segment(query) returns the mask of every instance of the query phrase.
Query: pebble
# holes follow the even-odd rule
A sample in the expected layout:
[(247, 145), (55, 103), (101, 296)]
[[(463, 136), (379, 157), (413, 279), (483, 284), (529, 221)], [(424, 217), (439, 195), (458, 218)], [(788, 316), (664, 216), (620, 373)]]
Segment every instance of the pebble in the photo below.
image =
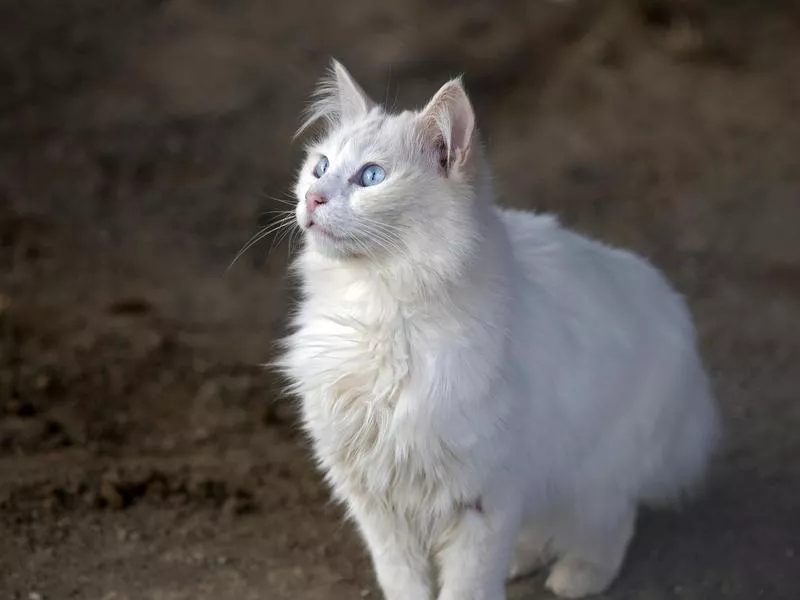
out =
[(111, 508), (117, 510), (124, 508), (124, 498), (113, 483), (107, 480), (101, 482), (100, 492), (100, 496), (107, 504)]

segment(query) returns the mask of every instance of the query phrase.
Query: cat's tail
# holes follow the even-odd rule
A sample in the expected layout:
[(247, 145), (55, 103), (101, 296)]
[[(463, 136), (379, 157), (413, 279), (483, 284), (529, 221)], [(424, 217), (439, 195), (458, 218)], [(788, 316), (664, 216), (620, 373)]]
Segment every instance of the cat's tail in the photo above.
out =
[(715, 399), (708, 379), (700, 366), (687, 391), (688, 395), (683, 398), (684, 408), (674, 426), (673, 432), (663, 450), (660, 463), (642, 487), (640, 499), (642, 504), (654, 508), (675, 507), (696, 496), (703, 488), (711, 462), (721, 446), (722, 433), (721, 420)]

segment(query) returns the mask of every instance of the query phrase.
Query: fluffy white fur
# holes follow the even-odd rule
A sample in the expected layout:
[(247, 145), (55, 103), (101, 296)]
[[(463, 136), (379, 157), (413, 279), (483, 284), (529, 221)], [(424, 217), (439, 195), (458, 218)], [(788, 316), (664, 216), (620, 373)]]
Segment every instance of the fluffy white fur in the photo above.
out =
[[(298, 222), (305, 233), (305, 246), (296, 264), (302, 283), (302, 297), (280, 364), (302, 402), (302, 416), (316, 455), (336, 497), (346, 503), (371, 552), (378, 579), (387, 600), (499, 600), (505, 598), (505, 580), (554, 561), (546, 586), (560, 596), (575, 598), (604, 590), (618, 574), (633, 531), (637, 505), (671, 503), (700, 483), (717, 436), (717, 414), (687, 308), (662, 275), (643, 259), (564, 230), (553, 217), (500, 209), (493, 205), (489, 173), (478, 143), (472, 108), (460, 80), (448, 81), (422, 111), (388, 114), (371, 100), (337, 62), (308, 117), (327, 121), (323, 135), (310, 145), (296, 185)], [(354, 178), (366, 162), (385, 168), (386, 180), (372, 187), (360, 187)], [(311, 214), (304, 201), (307, 193), (323, 194), (327, 201)], [(330, 160), (327, 172), (317, 179), (312, 170), (323, 154)]]

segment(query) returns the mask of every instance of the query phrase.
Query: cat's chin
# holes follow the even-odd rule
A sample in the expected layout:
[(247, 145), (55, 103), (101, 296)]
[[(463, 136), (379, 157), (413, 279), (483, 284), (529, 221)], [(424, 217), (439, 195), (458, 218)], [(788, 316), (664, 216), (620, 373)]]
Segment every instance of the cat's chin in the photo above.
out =
[(305, 229), (307, 233), (314, 236), (318, 236), (323, 238), (335, 240), (342, 240), (343, 238), (330, 230), (330, 229), (315, 222), (310, 222)]
[(309, 247), (320, 254), (332, 258), (343, 258), (354, 254), (346, 239), (331, 233), (327, 230), (315, 225), (305, 229), (305, 234)]

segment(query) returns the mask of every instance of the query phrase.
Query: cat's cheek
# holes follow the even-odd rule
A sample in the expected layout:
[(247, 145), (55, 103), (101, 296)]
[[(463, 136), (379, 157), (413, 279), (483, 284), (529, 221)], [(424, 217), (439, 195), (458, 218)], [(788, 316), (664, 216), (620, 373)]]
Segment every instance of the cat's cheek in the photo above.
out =
[(385, 194), (369, 193), (357, 193), (351, 194), (349, 201), (351, 211), (357, 217), (363, 217), (378, 220), (380, 220), (381, 215), (386, 209), (390, 202), (388, 198)]

